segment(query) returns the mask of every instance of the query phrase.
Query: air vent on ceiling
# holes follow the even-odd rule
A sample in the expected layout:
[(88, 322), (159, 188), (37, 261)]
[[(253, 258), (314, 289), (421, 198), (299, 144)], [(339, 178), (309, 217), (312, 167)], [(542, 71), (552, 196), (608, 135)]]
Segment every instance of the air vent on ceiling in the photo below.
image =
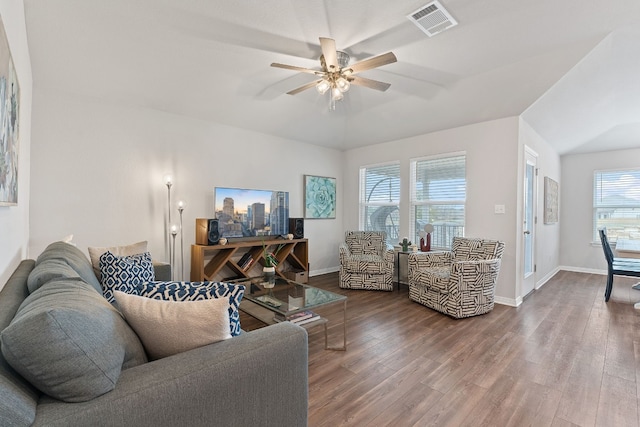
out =
[(438, 1), (434, 1), (417, 10), (406, 17), (411, 21), (430, 37), (431, 37), (445, 30), (457, 25), (457, 21), (448, 13)]

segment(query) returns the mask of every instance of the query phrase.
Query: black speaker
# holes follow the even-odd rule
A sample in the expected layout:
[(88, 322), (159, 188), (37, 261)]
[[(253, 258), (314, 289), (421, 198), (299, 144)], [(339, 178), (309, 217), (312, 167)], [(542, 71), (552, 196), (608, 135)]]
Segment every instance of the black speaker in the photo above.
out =
[(217, 245), (220, 239), (220, 235), (219, 224), (218, 219), (214, 219), (196, 218), (196, 244), (201, 245)]
[(295, 239), (300, 239), (304, 238), (304, 219), (302, 218), (289, 218), (289, 233), (293, 235)]

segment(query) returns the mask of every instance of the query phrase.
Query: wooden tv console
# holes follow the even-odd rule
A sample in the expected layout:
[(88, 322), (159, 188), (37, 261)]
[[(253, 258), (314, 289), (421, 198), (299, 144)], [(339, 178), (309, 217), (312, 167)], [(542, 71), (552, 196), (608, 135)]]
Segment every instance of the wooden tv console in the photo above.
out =
[[(263, 253), (263, 240), (250, 240), (248, 241), (231, 241), (224, 245), (214, 245), (210, 246), (196, 245), (191, 245), (191, 266), (190, 281), (219, 281), (243, 278), (254, 277), (261, 275), (264, 264)], [(308, 239), (295, 239), (291, 240), (268, 238), (264, 243), (268, 251), (274, 254), (278, 262), (276, 269), (276, 274), (284, 278), (289, 271), (302, 272), (304, 277), (308, 277)], [(252, 263), (243, 267), (239, 264), (241, 259), (247, 253), (254, 259)]]

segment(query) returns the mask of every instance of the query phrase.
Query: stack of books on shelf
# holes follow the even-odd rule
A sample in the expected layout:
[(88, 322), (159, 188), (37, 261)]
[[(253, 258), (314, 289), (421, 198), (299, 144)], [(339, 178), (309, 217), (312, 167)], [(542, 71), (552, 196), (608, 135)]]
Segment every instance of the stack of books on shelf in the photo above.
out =
[(320, 319), (320, 316), (313, 312), (314, 311), (306, 310), (301, 312), (293, 314), (289, 316), (285, 317), (279, 314), (275, 316), (275, 320), (280, 322), (286, 320), (292, 323), (299, 325), (303, 325), (303, 324), (312, 322)]
[(250, 267), (254, 260), (251, 254), (252, 253), (247, 252), (242, 256), (238, 262), (238, 266), (239, 265), (241, 269), (245, 270)]

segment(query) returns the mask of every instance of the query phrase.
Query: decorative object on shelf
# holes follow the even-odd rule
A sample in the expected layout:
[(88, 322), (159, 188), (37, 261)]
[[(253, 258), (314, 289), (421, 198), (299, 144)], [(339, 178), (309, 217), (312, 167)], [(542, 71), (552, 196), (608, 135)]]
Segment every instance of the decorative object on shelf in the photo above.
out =
[(272, 296), (272, 289), (275, 285), (275, 267), (273, 266), (264, 266), (263, 269), (263, 281), (264, 279), (263, 286), (267, 289), (269, 289), (269, 295)]
[(324, 177), (319, 176), (305, 175), (304, 180), (305, 208), (305, 218), (312, 219), (336, 219), (336, 178)]
[(15, 68), (2, 21), (0, 20), (0, 58), (0, 80), (3, 86), (0, 92), (0, 102), (2, 106), (0, 110), (0, 158), (3, 164), (0, 168), (0, 206), (14, 206), (18, 204), (18, 185), (19, 125), (20, 91)]
[(293, 236), (294, 238), (293, 234), (290, 233), (286, 235), (287, 239), (289, 240), (293, 240)]
[(420, 250), (423, 252), (427, 252), (431, 250), (431, 233), (433, 233), (434, 229), (433, 225), (432, 224), (429, 224), (425, 225), (424, 230), (420, 232)]
[(417, 252), (418, 250), (418, 246), (416, 244), (412, 244), (411, 246), (410, 244), (410, 248), (412, 252)]
[(266, 289), (267, 288), (273, 288), (275, 284), (275, 267), (271, 266), (264, 266), (263, 269), (263, 277), (265, 281), (264, 285)]
[(184, 250), (183, 227), (183, 213), (185, 205), (184, 201), (178, 201), (178, 209), (180, 221), (179, 222), (180, 243), (181, 257), (181, 275), (180, 280), (184, 280)]
[(407, 237), (404, 237), (402, 241), (398, 243), (401, 245), (402, 249), (403, 252), (407, 252), (409, 248), (410, 245), (412, 245), (411, 241), (409, 241)]
[[(263, 274), (265, 280), (269, 283), (274, 283), (275, 275), (275, 268), (278, 263), (278, 261), (274, 253), (270, 252), (266, 244), (263, 235), (262, 242), (262, 256), (264, 261)], [(267, 236), (270, 231), (270, 227), (268, 226), (263, 228)], [(275, 252), (277, 253), (280, 248)]]
[(172, 245), (172, 249), (171, 268), (171, 275), (173, 281), (174, 279), (175, 273), (175, 241), (177, 233), (177, 227), (174, 225), (171, 226)]
[(558, 222), (558, 182), (548, 177), (544, 177), (544, 224), (552, 224)]
[(226, 245), (228, 241), (227, 238), (222, 237), (222, 238), (219, 239), (219, 244), (222, 245)]

